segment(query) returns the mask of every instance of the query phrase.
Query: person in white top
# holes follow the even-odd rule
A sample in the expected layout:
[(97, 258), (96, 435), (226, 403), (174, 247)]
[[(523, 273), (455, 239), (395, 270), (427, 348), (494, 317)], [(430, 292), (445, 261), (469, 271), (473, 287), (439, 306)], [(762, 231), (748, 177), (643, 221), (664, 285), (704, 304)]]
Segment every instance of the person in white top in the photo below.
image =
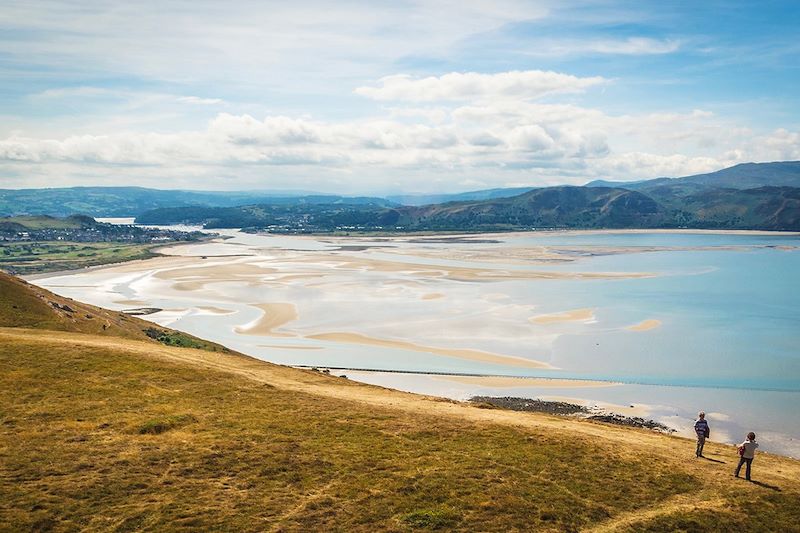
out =
[(754, 457), (755, 451), (758, 447), (758, 443), (754, 441), (756, 437), (754, 431), (747, 434), (747, 439), (737, 447), (740, 455), (740, 459), (734, 474), (738, 479), (742, 465), (746, 463), (746, 472), (745, 474), (746, 480), (751, 481), (751, 464)]

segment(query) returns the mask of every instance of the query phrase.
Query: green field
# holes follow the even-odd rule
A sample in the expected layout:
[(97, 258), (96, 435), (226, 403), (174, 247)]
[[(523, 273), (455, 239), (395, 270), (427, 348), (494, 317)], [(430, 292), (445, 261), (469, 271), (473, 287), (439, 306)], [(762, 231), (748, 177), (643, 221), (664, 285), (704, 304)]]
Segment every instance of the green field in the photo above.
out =
[(55, 271), (77, 269), (85, 267), (149, 258), (156, 255), (151, 250), (159, 245), (147, 244), (95, 243), (75, 243), (59, 241), (51, 242), (19, 242), (0, 244), (0, 268), (8, 272), (21, 275)]

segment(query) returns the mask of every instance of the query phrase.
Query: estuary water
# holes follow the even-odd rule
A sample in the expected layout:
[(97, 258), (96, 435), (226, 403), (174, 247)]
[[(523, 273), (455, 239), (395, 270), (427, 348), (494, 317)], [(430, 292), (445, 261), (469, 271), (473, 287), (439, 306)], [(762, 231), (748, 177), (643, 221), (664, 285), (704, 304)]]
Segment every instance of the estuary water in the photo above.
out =
[(228, 229), (218, 241), (176, 246), (162, 250), (167, 257), (35, 279), (37, 284), (65, 296), (118, 310), (142, 307), (161, 308), (146, 319), (228, 345), (247, 354), (277, 363), (334, 368), (351, 378), (397, 388), (463, 399), (476, 394), (567, 399), (627, 414), (647, 416), (688, 434), (697, 410), (708, 411), (715, 441), (735, 442), (751, 429), (758, 433), (763, 449), (800, 457), (800, 236), (785, 234), (660, 232), (545, 232), (459, 236), (346, 237), (304, 237), (252, 235)]

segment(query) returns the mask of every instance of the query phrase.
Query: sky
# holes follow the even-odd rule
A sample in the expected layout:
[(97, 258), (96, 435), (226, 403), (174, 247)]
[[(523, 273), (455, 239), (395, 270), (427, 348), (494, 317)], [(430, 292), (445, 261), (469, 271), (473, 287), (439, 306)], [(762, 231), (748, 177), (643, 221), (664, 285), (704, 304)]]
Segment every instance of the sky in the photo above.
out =
[(0, 189), (89, 185), (208, 190), (298, 190), (345, 194), (376, 194), (454, 192), (491, 188), (585, 183), (594, 179), (629, 180), (703, 173), (742, 162), (800, 160), (800, 2), (687, 1), (683, 2), (458, 0), (372, 2), (331, 1), (81, 0), (0, 0)]

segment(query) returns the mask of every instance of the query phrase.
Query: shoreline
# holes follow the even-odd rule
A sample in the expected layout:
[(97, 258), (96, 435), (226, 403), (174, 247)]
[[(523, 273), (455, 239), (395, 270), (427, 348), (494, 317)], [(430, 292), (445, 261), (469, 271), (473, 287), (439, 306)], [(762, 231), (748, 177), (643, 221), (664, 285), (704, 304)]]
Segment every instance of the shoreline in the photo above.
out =
[[(419, 231), (393, 232), (328, 232), (296, 234), (290, 233), (275, 233), (265, 232), (245, 233), (251, 235), (291, 237), (305, 239), (316, 239), (324, 237), (340, 239), (357, 239), (378, 237), (383, 238), (395, 237), (400, 238), (430, 237), (434, 238), (441, 236), (457, 238), (466, 238), (472, 236), (483, 236), (487, 238), (527, 234), (531, 235), (598, 234), (646, 234), (650, 233), (663, 234), (733, 235), (754, 236), (800, 236), (800, 231), (780, 230), (718, 229), (661, 228), (655, 229), (630, 228), (626, 229), (555, 229), (494, 231), (444, 231), (423, 230)], [(219, 228), (224, 229), (241, 231), (243, 228)]]

